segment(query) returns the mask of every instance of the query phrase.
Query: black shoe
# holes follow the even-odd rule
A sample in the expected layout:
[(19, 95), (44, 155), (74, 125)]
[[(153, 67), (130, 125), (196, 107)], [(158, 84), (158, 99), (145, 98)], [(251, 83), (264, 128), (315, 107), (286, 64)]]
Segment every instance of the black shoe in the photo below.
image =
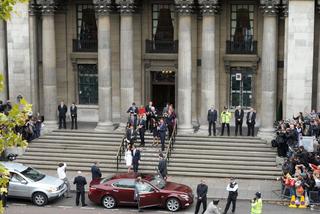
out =
[(79, 206), (79, 204), (76, 204), (76, 206)]
[(87, 204), (83, 204), (82, 207), (84, 207), (89, 206)]

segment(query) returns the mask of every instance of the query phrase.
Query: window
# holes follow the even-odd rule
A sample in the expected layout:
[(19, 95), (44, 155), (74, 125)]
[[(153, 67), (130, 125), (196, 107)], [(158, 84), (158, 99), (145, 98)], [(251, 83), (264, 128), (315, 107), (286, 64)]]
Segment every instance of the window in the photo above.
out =
[(167, 40), (173, 40), (173, 35), (174, 29), (173, 31), (174, 21), (174, 5), (172, 4), (153, 4), (152, 7), (152, 35), (154, 40), (158, 39)]
[(79, 64), (78, 67), (78, 76), (79, 100), (79, 104), (94, 104), (94, 105), (98, 104), (98, 74), (97, 65), (95, 64)]
[(138, 191), (140, 192), (138, 193), (150, 193), (155, 191), (153, 187), (147, 183), (145, 182), (138, 182), (140, 183), (136, 183)]
[(25, 180), (24, 178), (19, 175), (15, 173), (11, 173), (11, 177), (10, 182), (20, 183)]
[(254, 5), (233, 4), (235, 5), (231, 5), (231, 21), (230, 40), (232, 45), (231, 49), (235, 50), (236, 51), (253, 51), (253, 40), (254, 18)]
[(234, 108), (239, 105), (245, 108), (251, 107), (252, 103), (252, 72), (250, 68), (231, 68), (230, 81), (230, 106)]
[(123, 188), (127, 188), (134, 189), (135, 185), (135, 181), (132, 179), (122, 179), (124, 180), (120, 180), (114, 183), (113, 184), (114, 187)]
[(97, 40), (97, 28), (95, 15), (94, 6), (93, 4), (79, 4), (75, 7), (77, 7), (77, 39), (80, 40)]

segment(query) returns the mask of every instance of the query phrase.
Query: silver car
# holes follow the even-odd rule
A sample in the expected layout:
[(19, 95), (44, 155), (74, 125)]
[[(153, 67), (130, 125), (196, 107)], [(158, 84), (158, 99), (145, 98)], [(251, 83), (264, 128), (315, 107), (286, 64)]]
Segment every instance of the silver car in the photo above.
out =
[(66, 184), (61, 180), (55, 177), (49, 176), (42, 173), (32, 168), (19, 163), (13, 162), (0, 162), (0, 163), (10, 171), (11, 179), (9, 184), (8, 197), (22, 198), (27, 199), (31, 199), (34, 204), (38, 206), (42, 206), (46, 205), (49, 201), (59, 197), (63, 196), (67, 189)]

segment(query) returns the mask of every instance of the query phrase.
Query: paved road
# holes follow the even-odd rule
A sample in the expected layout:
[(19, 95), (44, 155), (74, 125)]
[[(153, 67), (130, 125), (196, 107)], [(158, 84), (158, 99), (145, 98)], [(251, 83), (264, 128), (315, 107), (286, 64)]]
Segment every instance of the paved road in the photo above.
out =
[[(88, 207), (76, 207), (74, 201), (75, 197), (73, 194), (73, 198), (65, 198), (54, 201), (50, 203), (44, 207), (37, 207), (31, 204), (31, 202), (23, 200), (9, 199), (9, 206), (4, 214), (65, 214), (63, 213), (70, 214), (103, 214), (107, 213), (114, 214), (118, 214), (137, 213), (137, 209), (134, 207), (123, 207), (111, 210), (104, 209), (104, 207), (93, 204), (87, 199)], [(320, 210), (316, 210), (312, 211), (309, 209), (291, 209), (286, 206), (281, 205), (277, 204), (264, 204), (264, 214), (300, 214), (319, 213)], [(237, 214), (249, 214), (250, 205), (248, 201), (239, 200), (237, 203)], [(169, 214), (170, 212), (160, 209), (152, 208), (154, 209), (146, 209), (144, 213), (148, 214), (167, 213)], [(190, 214), (194, 213), (194, 205), (187, 209), (177, 212), (180, 214)], [(226, 202), (224, 200), (219, 203), (220, 207), (224, 207)]]

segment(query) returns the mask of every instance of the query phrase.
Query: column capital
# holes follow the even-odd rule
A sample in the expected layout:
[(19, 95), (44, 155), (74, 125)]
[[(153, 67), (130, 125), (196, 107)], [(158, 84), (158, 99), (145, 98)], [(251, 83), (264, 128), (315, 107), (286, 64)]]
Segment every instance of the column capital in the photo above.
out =
[(54, 15), (54, 13), (56, 9), (56, 7), (55, 0), (37, 0), (36, 2), (39, 6), (40, 12), (41, 10), (42, 15)]
[(175, 2), (176, 12), (180, 15), (189, 15), (193, 12), (194, 2), (193, 0), (175, 0)]
[(33, 16), (37, 14), (38, 14), (39, 10), (39, 6), (37, 4), (35, 0), (31, 0), (33, 1), (29, 1), (29, 15)]
[(124, 14), (129, 14), (129, 15), (135, 12), (136, 7), (135, 2), (135, 0), (116, 0), (117, 8), (119, 9), (120, 13), (121, 14), (126, 15)]
[(260, 6), (265, 16), (266, 15), (273, 16), (277, 15), (277, 14), (279, 10), (279, 8), (280, 0), (260, 0), (260, 2), (261, 6)]
[(96, 14), (99, 16), (100, 15), (109, 15), (109, 14), (112, 10), (113, 6), (112, 5), (112, 1), (110, 0), (93, 0), (93, 2)]
[(282, 9), (282, 13), (284, 17), (287, 17), (288, 15), (288, 11), (289, 5), (288, 0), (282, 0), (282, 4), (281, 5)]
[(218, 13), (220, 8), (220, 5), (218, 0), (201, 0), (197, 1), (199, 2), (199, 8), (200, 8), (203, 15), (214, 15)]

